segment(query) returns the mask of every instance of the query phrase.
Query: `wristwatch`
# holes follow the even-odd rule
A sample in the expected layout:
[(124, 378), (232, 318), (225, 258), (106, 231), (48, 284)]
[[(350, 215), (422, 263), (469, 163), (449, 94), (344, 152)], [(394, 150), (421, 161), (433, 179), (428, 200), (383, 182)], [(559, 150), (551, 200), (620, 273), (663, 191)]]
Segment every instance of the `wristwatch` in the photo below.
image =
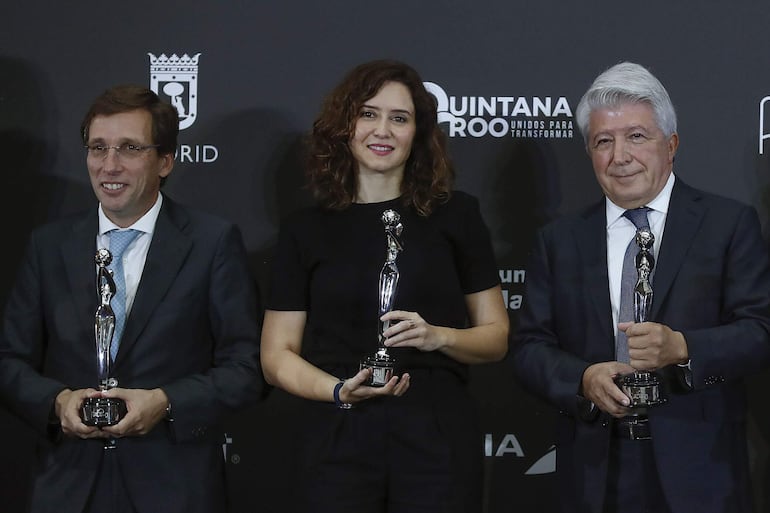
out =
[(353, 408), (353, 404), (349, 403), (345, 403), (341, 401), (339, 394), (340, 390), (344, 384), (344, 380), (340, 380), (335, 386), (333, 392), (334, 401), (337, 408), (342, 409), (349, 409)]

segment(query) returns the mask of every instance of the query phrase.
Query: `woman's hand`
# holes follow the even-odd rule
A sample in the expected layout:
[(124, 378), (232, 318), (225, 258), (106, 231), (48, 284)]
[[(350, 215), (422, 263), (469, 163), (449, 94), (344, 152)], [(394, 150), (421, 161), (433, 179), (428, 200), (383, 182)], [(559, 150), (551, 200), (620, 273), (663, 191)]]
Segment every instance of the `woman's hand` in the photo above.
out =
[(345, 381), (339, 392), (340, 400), (344, 403), (349, 403), (353, 404), (373, 397), (384, 396), (400, 396), (404, 394), (409, 387), (410, 381), (410, 375), (406, 373), (399, 377), (394, 375), (384, 387), (375, 387), (364, 385), (372, 374), (372, 369), (363, 369), (355, 375)]
[(501, 360), (506, 354), (508, 347), (509, 322), (507, 310), (503, 301), (500, 285), (485, 290), (465, 295), (465, 300), (470, 326), (466, 328), (455, 328), (431, 325), (417, 313), (397, 310), (386, 313), (380, 318), (384, 321), (399, 321), (385, 330), (384, 335), (387, 339), (384, 343), (387, 347), (414, 347), (421, 351), (440, 351), (447, 356), (460, 362), (468, 364), (487, 363)]
[(391, 321), (390, 327), (382, 333), (386, 337), (385, 346), (390, 347), (414, 347), (422, 351), (434, 351), (444, 346), (446, 342), (441, 335), (441, 329), (426, 322), (418, 313), (398, 310), (386, 313), (381, 317), (381, 321)]
[[(298, 396), (313, 400), (324, 401), (333, 401), (333, 391), (340, 379), (310, 363), (301, 356), (302, 341), (307, 315), (305, 311), (279, 311), (267, 310), (263, 320), (261, 362), (265, 377), (268, 382)], [(409, 374), (404, 374), (400, 377), (394, 376), (384, 387), (373, 387), (364, 385), (371, 375), (371, 369), (364, 369), (345, 381), (339, 392), (339, 399), (344, 403), (355, 403), (377, 396), (401, 396), (409, 389), (410, 379)]]

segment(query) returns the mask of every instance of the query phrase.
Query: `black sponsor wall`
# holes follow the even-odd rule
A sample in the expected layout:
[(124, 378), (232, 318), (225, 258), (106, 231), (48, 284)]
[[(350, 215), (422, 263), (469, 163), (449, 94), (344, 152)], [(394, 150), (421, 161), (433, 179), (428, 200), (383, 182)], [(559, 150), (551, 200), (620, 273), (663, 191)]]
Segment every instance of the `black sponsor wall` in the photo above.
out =
[[(0, 298), (6, 298), (31, 227), (93, 203), (78, 132), (79, 123), (92, 98), (112, 84), (131, 82), (150, 85), (182, 106), (186, 116), (176, 168), (164, 191), (179, 200), (232, 219), (242, 228), (255, 276), (263, 287), (280, 218), (309, 200), (302, 189), (301, 136), (310, 127), (324, 94), (355, 64), (383, 56), (405, 60), (417, 68), (439, 101), (441, 117), (458, 171), (457, 186), (479, 197), (494, 240), (504, 291), (514, 322), (521, 299), (530, 237), (540, 224), (597, 199), (599, 194), (573, 115), (581, 94), (600, 71), (624, 59), (648, 65), (667, 87), (678, 111), (681, 144), (674, 171), (691, 184), (754, 204), (766, 223), (770, 207), (768, 156), (760, 137), (770, 129), (761, 125), (760, 102), (770, 94), (770, 12), (764, 2), (699, 2), (697, 6), (655, 1), (638, 6), (599, 1), (588, 5), (559, 2), (393, 2), (385, 4), (342, 2), (234, 2), (226, 4), (196, 0), (183, 3), (136, 2), (123, 5), (26, 2), (3, 6), (0, 35), (0, 129), (2, 214), (7, 227), (0, 271)], [(553, 511), (554, 494), (550, 493), (555, 458), (551, 408), (518, 390), (505, 363), (475, 367), (472, 386), (480, 403), (485, 435), (478, 448), (486, 454), (486, 512)], [(234, 512), (280, 512), (291, 485), (297, 401), (276, 390), (261, 405), (228, 422), (222, 455), (227, 458)], [(21, 423), (0, 409), (0, 510), (23, 512), (33, 455), (33, 439)], [(751, 452), (761, 511), (770, 511), (763, 496), (770, 427), (760, 376), (752, 380)]]

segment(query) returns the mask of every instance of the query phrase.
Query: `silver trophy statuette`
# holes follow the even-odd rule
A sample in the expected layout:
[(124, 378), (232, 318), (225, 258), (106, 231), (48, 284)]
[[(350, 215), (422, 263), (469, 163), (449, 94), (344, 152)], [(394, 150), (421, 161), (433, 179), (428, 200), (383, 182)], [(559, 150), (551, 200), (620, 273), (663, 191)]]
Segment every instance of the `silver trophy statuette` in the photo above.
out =
[[(102, 248), (97, 251), (95, 260), (98, 267), (97, 282), (97, 291), (100, 299), (100, 303), (96, 310), (94, 324), (97, 370), (99, 382), (98, 389), (104, 391), (117, 386), (117, 380), (110, 376), (110, 366), (111, 362), (110, 349), (115, 327), (115, 315), (110, 305), (116, 291), (116, 286), (111, 273), (106, 267), (112, 262), (112, 254), (107, 250)], [(118, 423), (127, 412), (125, 402), (119, 399), (94, 397), (86, 399), (81, 408), (81, 416), (84, 424), (92, 426), (110, 426)]]
[[(647, 408), (665, 403), (666, 399), (660, 377), (653, 371), (637, 371), (617, 377), (615, 381), (621, 390), (628, 396), (632, 413), (618, 421), (619, 425), (624, 425), (631, 439), (650, 439), (647, 415)], [(650, 316), (653, 298), (653, 290), (650, 283), (650, 279), (655, 263), (651, 250), (654, 242), (654, 237), (649, 228), (644, 227), (637, 230), (636, 239), (639, 251), (635, 259), (638, 278), (634, 290), (634, 319), (636, 323), (646, 322)]]
[(400, 275), (396, 263), (398, 253), (404, 249), (400, 237), (404, 226), (400, 222), (400, 216), (395, 210), (388, 210), (384, 211), (381, 218), (384, 226), (386, 237), (386, 260), (381, 270), (379, 280), (378, 345), (378, 349), (376, 353), (365, 358), (360, 365), (361, 369), (368, 368), (372, 370), (368, 386), (381, 387), (387, 384), (394, 374), (395, 359), (388, 354), (387, 348), (384, 344), (385, 338), (383, 334), (390, 325), (390, 321), (381, 321), (379, 318), (386, 313), (392, 311)]
[(653, 290), (650, 284), (650, 278), (655, 262), (650, 250), (654, 242), (654, 237), (648, 228), (642, 228), (637, 231), (636, 238), (636, 242), (640, 249), (639, 253), (635, 256), (635, 263), (638, 275), (638, 279), (634, 289), (634, 314), (635, 322), (644, 322), (649, 319), (651, 311), (653, 295)]

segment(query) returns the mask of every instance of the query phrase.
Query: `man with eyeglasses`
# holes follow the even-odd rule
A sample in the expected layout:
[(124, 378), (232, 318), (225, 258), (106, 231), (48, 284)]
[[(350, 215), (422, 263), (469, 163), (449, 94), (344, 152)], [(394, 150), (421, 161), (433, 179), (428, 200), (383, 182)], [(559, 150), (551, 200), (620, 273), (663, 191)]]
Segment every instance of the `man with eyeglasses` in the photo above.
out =
[[(107, 90), (94, 101), (81, 126), (91, 184), (99, 203), (83, 214), (34, 230), (5, 312), (0, 347), (0, 399), (40, 434), (30, 511), (121, 513), (217, 512), (226, 510), (221, 419), (258, 399), (262, 383), (258, 352), (259, 322), (257, 300), (240, 234), (233, 224), (184, 207), (160, 193), (161, 184), (173, 169), (178, 130), (178, 112), (147, 88), (121, 85)], [(94, 255), (98, 247), (114, 250), (121, 233), (130, 240), (121, 256), (122, 272), (114, 281), (124, 289), (124, 321), (116, 320), (113, 344), (118, 344), (110, 375), (118, 380), (118, 387), (98, 392), (94, 314), (99, 303)], [(128, 411), (116, 425), (100, 427), (85, 425), (80, 414), (85, 399), (105, 396), (124, 400)]]

